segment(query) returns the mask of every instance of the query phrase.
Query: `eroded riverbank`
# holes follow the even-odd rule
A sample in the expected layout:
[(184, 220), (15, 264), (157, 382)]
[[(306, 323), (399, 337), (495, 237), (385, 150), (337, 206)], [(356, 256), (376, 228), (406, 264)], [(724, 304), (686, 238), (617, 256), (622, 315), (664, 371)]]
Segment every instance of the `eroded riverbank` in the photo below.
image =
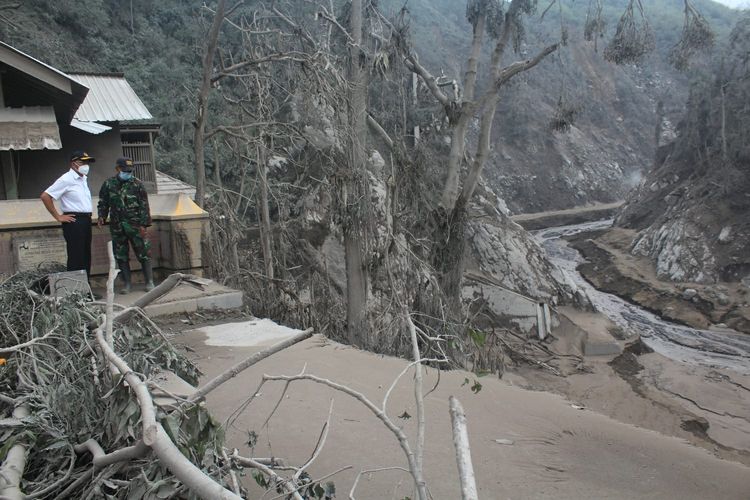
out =
[(647, 258), (632, 255), (629, 250), (633, 235), (632, 231), (620, 228), (611, 228), (604, 230), (575, 234), (567, 238), (570, 245), (581, 253), (586, 260), (577, 270), (599, 290), (614, 294), (657, 314), (663, 318), (699, 329), (718, 328), (728, 328), (750, 334), (750, 289), (740, 283), (721, 283), (709, 285), (694, 283), (674, 283), (658, 279), (653, 265)]
[(589, 298), (594, 308), (616, 325), (612, 332), (621, 338), (626, 347), (622, 355), (606, 358), (588, 358), (580, 371), (564, 378), (552, 377), (534, 370), (522, 370), (521, 375), (527, 387), (558, 392), (584, 405), (621, 421), (685, 439), (720, 456), (746, 463), (750, 462), (750, 336), (729, 329), (716, 331), (694, 328), (670, 322), (630, 301), (598, 289), (583, 277), (578, 269), (585, 265), (613, 290), (620, 286), (630, 286), (636, 293), (642, 287), (626, 281), (632, 277), (618, 271), (613, 264), (604, 265), (604, 259), (588, 263), (565, 239), (580, 234), (577, 239), (590, 245), (591, 231), (600, 231), (609, 227), (611, 221), (600, 221), (580, 225), (546, 229), (536, 233), (549, 256)]

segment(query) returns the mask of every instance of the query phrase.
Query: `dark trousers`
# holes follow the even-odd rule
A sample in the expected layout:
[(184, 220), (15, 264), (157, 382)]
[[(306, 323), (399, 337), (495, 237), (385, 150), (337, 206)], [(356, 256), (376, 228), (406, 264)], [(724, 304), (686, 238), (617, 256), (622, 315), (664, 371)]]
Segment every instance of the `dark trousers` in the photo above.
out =
[(91, 246), (92, 238), (91, 213), (77, 213), (65, 212), (66, 215), (74, 215), (76, 220), (73, 222), (62, 224), (63, 234), (66, 242), (67, 256), (67, 271), (81, 270), (85, 270), (88, 276), (91, 270)]

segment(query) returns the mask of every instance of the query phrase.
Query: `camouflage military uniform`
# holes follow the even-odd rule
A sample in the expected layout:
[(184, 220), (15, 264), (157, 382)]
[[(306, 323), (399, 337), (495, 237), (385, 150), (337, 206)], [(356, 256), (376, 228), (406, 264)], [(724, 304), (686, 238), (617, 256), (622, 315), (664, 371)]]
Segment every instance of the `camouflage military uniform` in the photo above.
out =
[(106, 180), (100, 190), (98, 206), (98, 216), (104, 220), (110, 217), (110, 229), (113, 245), (113, 251), (115, 258), (118, 262), (128, 262), (128, 241), (131, 244), (137, 259), (141, 262), (150, 261), (150, 242), (141, 236), (140, 228), (151, 225), (151, 219), (147, 193), (142, 183), (134, 178), (124, 181), (116, 176)]

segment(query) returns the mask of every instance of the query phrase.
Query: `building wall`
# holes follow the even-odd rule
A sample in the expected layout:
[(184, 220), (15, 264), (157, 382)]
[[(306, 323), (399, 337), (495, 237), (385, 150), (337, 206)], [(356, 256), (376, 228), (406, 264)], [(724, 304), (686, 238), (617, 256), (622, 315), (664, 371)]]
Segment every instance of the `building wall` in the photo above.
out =
[[(160, 268), (168, 272), (185, 272), (199, 274), (202, 264), (200, 243), (205, 227), (205, 219), (179, 221), (157, 220), (148, 230), (148, 238), (151, 243), (151, 255), (154, 268)], [(66, 252), (62, 230), (59, 226), (52, 228), (22, 228), (0, 231), (0, 277), (11, 275), (20, 270), (32, 268), (41, 263), (55, 263), (66, 264)], [(92, 228), (92, 275), (104, 275), (108, 272), (109, 264), (107, 252), (107, 242), (111, 240), (109, 227), (98, 228), (95, 224)], [(28, 253), (21, 264), (19, 260), (17, 247), (24, 242), (35, 242), (43, 241), (47, 247), (44, 258), (29, 258)], [(131, 248), (130, 255), (130, 265), (133, 270), (140, 269), (140, 264), (135, 258)]]
[(69, 168), (69, 156), (73, 150), (82, 149), (95, 158), (96, 162), (91, 165), (88, 184), (92, 194), (96, 197), (103, 182), (115, 173), (114, 167), (116, 159), (122, 155), (122, 144), (118, 124), (107, 124), (113, 127), (110, 131), (97, 135), (87, 133), (70, 126), (60, 125), (60, 134), (63, 146), (63, 150), (27, 151), (20, 152), (19, 180), (19, 199), (38, 198), (42, 191), (48, 187)]
[[(21, 270), (37, 268), (39, 264), (54, 262), (66, 264), (66, 252), (61, 226), (50, 217), (39, 200), (28, 200), (0, 201), (0, 279)], [(165, 273), (182, 272), (201, 274), (202, 262), (201, 243), (207, 229), (207, 214), (183, 194), (156, 195), (150, 196), (151, 213), (154, 223), (148, 230), (154, 267)], [(108, 269), (107, 242), (111, 239), (108, 227), (99, 228), (94, 224), (92, 228), (92, 275), (105, 275)], [(131, 250), (131, 269), (139, 269), (140, 265), (134, 258)]]

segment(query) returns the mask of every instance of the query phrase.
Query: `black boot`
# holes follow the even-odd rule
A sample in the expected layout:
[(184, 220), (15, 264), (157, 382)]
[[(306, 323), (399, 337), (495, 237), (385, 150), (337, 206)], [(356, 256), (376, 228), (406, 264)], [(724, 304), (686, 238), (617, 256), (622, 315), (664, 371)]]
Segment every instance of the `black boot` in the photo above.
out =
[(153, 279), (153, 275), (152, 264), (150, 260), (141, 262), (144, 277), (145, 285), (145, 290), (148, 291), (152, 290), (155, 287)]
[(118, 265), (123, 282), (123, 287), (119, 291), (120, 294), (129, 294), (131, 289), (131, 272), (128, 260), (123, 262), (118, 262)]

